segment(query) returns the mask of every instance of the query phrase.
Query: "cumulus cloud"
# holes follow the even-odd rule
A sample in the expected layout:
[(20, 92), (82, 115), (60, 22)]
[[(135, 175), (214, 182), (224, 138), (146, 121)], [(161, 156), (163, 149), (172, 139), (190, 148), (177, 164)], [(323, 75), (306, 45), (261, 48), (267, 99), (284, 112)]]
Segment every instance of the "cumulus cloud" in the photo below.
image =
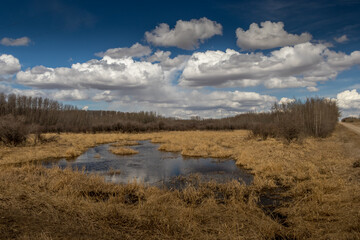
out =
[(5, 37), (1, 39), (0, 44), (4, 45), (5, 46), (28, 46), (30, 43), (31, 42), (30, 38), (26, 37), (23, 37), (15, 39), (10, 38), (6, 37)]
[(78, 63), (74, 64), (69, 68), (62, 67), (56, 68), (50, 68), (42, 66), (37, 66), (31, 69), (17, 73), (16, 77), (18, 83), (34, 87), (45, 89), (51, 89), (55, 88), (62, 89), (87, 89), (87, 88), (103, 90), (118, 89), (145, 88), (150, 85), (160, 84), (164, 79), (162, 68), (157, 64), (153, 64), (149, 62), (140, 61), (136, 61), (131, 58), (127, 58), (115, 59), (105, 55), (101, 60), (96, 60), (94, 59), (84, 63)]
[(360, 111), (360, 95), (355, 88), (352, 90), (348, 90), (341, 92), (337, 94), (337, 99), (338, 105), (341, 109), (348, 110), (356, 110)]
[(19, 70), (20, 72), (21, 66), (19, 60), (13, 56), (11, 55), (3, 54), (1, 55), (0, 56), (0, 78), (2, 74), (3, 75), (9, 75), (17, 73)]
[(335, 36), (334, 40), (339, 43), (343, 43), (347, 41), (348, 41), (347, 35), (341, 35), (343, 36), (336, 38)]
[(295, 101), (295, 99), (285, 98), (287, 97), (282, 97), (278, 103), (279, 104), (286, 104), (291, 103)]
[(48, 95), (44, 92), (40, 90), (34, 89), (18, 89), (14, 88), (10, 85), (6, 84), (0, 84), (0, 92), (2, 92), (8, 94), (12, 94), (29, 96), (34, 97), (44, 97)]
[(169, 47), (174, 46), (183, 49), (190, 50), (198, 48), (199, 43), (216, 35), (222, 35), (222, 25), (216, 22), (203, 17), (199, 19), (193, 19), (189, 21), (178, 20), (174, 28), (170, 30), (169, 24), (162, 23), (153, 30), (149, 32), (145, 32), (145, 37), (148, 42), (156, 46), (160, 46)]
[(260, 110), (264, 110), (278, 100), (275, 97), (267, 95), (262, 95), (258, 93), (252, 92), (230, 91), (214, 91), (207, 94), (199, 91), (194, 91), (188, 95), (184, 103), (183, 108), (188, 110), (199, 111), (215, 109), (222, 109), (226, 111), (240, 112)]
[(53, 98), (57, 99), (58, 100), (63, 100), (67, 101), (72, 100), (83, 100), (88, 99), (88, 96), (86, 92), (76, 89), (72, 90), (64, 90), (58, 91), (54, 93)]
[(94, 54), (97, 56), (101, 57), (108, 56), (112, 58), (116, 58), (133, 57), (140, 57), (150, 55), (152, 51), (150, 48), (150, 47), (142, 45), (138, 43), (135, 43), (134, 45), (129, 48), (115, 48), (109, 49), (105, 52), (101, 52)]
[(131, 109), (135, 109), (139, 105), (141, 110), (148, 110), (155, 111), (167, 116), (183, 118), (188, 118), (195, 115), (205, 118), (214, 117), (222, 117), (231, 116), (245, 112), (252, 111), (264, 111), (269, 110), (272, 104), (277, 101), (276, 97), (261, 94), (254, 92), (228, 91), (222, 91), (206, 92), (197, 90), (189, 91), (179, 91), (179, 89), (168, 87), (159, 91), (155, 94), (149, 95), (142, 95), (122, 96), (113, 92), (112, 93), (113, 106), (130, 106)]
[(311, 40), (312, 36), (308, 33), (303, 33), (299, 35), (287, 33), (284, 29), (284, 24), (281, 22), (273, 22), (268, 21), (260, 23), (260, 28), (257, 23), (252, 23), (247, 31), (244, 31), (241, 27), (236, 30), (237, 41), (237, 45), (242, 49), (246, 50), (253, 49), (251, 50), (260, 49), (269, 49), (278, 47), (289, 46), (307, 42)]
[(288, 46), (272, 52), (268, 55), (260, 53), (241, 53), (237, 51), (229, 49), (225, 51), (214, 51), (198, 52), (194, 53), (188, 61), (180, 79), (181, 86), (200, 87), (206, 86), (227, 87), (247, 87), (262, 84), (268, 88), (281, 88), (308, 87), (308, 91), (314, 91), (318, 82), (323, 82), (336, 77), (338, 73), (360, 63), (360, 51), (355, 51), (348, 55), (344, 53), (331, 51), (323, 44), (313, 44), (308, 42), (292, 46)]
[(117, 94), (111, 94), (113, 93), (109, 90), (105, 90), (107, 91), (104, 91), (95, 95), (92, 99), (92, 100), (97, 101), (102, 101), (111, 102), (115, 100), (119, 95)]
[(307, 87), (307, 90), (310, 92), (316, 92), (320, 90), (316, 87)]
[(168, 71), (176, 69), (176, 70), (180, 70), (184, 68), (186, 61), (191, 57), (188, 55), (179, 55), (173, 58), (170, 58), (171, 52), (169, 51), (163, 51), (157, 50), (154, 54), (147, 58), (147, 61), (154, 63), (155, 62), (159, 64), (162, 68), (164, 71)]

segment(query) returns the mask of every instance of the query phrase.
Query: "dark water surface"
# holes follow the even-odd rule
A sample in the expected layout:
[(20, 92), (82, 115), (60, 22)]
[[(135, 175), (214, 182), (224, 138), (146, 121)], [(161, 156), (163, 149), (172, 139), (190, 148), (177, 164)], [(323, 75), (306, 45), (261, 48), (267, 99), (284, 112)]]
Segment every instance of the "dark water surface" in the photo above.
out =
[(192, 174), (198, 174), (202, 181), (208, 181), (213, 180), (217, 182), (227, 182), (235, 179), (250, 184), (254, 178), (251, 174), (237, 166), (233, 160), (229, 159), (199, 158), (192, 158), (184, 157), (179, 153), (158, 151), (159, 144), (154, 144), (149, 141), (139, 141), (140, 145), (130, 147), (140, 152), (138, 154), (132, 155), (121, 156), (113, 154), (109, 151), (110, 144), (100, 145), (89, 149), (74, 160), (59, 159), (61, 160), (43, 162), (44, 166), (49, 167), (58, 166), (62, 168), (71, 167), (74, 169), (81, 169), (85, 168), (86, 172), (104, 175), (107, 181), (118, 183), (126, 183), (134, 181), (141, 182), (151, 185), (159, 185), (163, 184), (168, 185), (175, 177), (182, 176), (186, 177)]

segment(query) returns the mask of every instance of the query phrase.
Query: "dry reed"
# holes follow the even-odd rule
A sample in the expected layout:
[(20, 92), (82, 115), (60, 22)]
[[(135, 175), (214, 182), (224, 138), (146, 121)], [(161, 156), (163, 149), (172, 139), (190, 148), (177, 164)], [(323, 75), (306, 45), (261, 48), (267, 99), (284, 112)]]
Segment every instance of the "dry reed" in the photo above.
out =
[[(339, 125), (334, 134), (325, 139), (307, 138), (301, 143), (287, 143), (271, 138), (264, 141), (248, 137), (249, 131), (204, 131), (166, 132), (143, 134), (60, 134), (58, 141), (35, 146), (11, 147), (0, 147), (0, 226), (1, 238), (36, 239), (86, 238), (133, 239), (271, 239), (277, 238), (312, 239), (360, 239), (360, 169), (352, 166), (360, 157), (360, 137)], [(118, 185), (106, 183), (99, 177), (87, 175), (69, 170), (49, 169), (33, 166), (14, 167), (9, 163), (23, 163), (46, 158), (62, 157), (80, 154), (88, 148), (98, 144), (119, 141), (137, 141), (151, 138), (153, 143), (161, 143), (159, 149), (165, 151), (177, 151), (189, 156), (216, 157), (231, 157), (240, 165), (251, 170), (254, 175), (254, 183), (248, 187), (235, 183), (219, 184), (211, 183), (205, 184), (198, 188), (190, 187), (181, 192), (142, 186), (138, 184)], [(275, 213), (284, 216), (284, 223), (265, 214), (256, 201), (266, 192), (271, 192), (282, 189), (278, 196), (285, 201), (275, 209)]]

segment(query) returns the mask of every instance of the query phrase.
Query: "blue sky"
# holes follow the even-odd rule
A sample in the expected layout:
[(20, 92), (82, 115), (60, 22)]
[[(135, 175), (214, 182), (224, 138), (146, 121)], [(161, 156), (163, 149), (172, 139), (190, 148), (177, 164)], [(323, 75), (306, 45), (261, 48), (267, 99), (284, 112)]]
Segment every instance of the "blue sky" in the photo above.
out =
[(104, 109), (124, 111), (155, 111), (163, 115), (187, 118), (196, 115), (204, 117), (222, 117), (249, 111), (267, 111), (274, 102), (287, 102), (294, 98), (304, 98), (314, 96), (325, 97), (338, 101), (344, 116), (359, 115), (360, 109), (360, 1), (356, 0), (333, 1), (182, 1), (176, 4), (170, 1), (46, 1), (42, 0), (18, 1), (4, 0), (0, 12), (0, 90), (4, 92), (49, 97), (87, 109)]

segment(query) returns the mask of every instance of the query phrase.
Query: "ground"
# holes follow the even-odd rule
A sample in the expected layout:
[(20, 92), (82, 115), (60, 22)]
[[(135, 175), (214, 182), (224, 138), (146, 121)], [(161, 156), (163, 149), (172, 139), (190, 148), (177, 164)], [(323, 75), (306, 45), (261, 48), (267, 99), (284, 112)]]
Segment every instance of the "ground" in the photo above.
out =
[[(263, 140), (255, 138), (247, 131), (201, 131), (167, 132), (140, 134), (49, 134), (45, 137), (55, 140), (42, 144), (33, 146), (31, 141), (24, 147), (0, 147), (0, 239), (140, 239), (276, 239), (360, 239), (360, 168), (355, 164), (360, 158), (360, 136), (340, 125), (331, 137), (322, 139), (308, 138), (289, 143), (280, 139), (271, 139)], [(254, 183), (248, 186), (233, 182), (225, 184), (207, 183), (197, 188), (189, 187), (183, 191), (169, 191), (139, 184), (119, 185), (107, 183), (99, 176), (88, 176), (84, 173), (57, 169), (46, 169), (37, 164), (41, 159), (61, 157), (75, 157), (90, 147), (103, 143), (116, 142), (131, 142), (148, 139), (161, 144), (159, 149), (165, 151), (178, 151), (187, 156), (222, 157), (230, 157), (254, 174)], [(259, 204), (258, 200), (270, 195), (278, 197), (279, 202), (274, 211)]]

